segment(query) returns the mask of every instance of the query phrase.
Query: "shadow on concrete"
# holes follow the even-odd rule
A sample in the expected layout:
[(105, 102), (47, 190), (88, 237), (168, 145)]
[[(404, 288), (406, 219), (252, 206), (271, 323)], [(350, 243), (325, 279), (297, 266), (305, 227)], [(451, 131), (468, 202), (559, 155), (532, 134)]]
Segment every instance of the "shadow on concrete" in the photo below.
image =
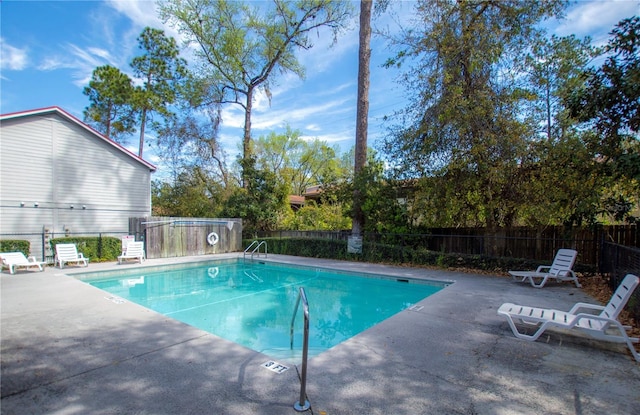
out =
[[(531, 343), (514, 338), (505, 320), (495, 313), (503, 301), (568, 309), (577, 301), (594, 301), (573, 286), (561, 285), (538, 290), (503, 278), (417, 269), (381, 267), (385, 273), (403, 276), (455, 280), (454, 284), (418, 303), (423, 309), (405, 310), (309, 361), (307, 390), (312, 414), (569, 414), (634, 414), (640, 403), (640, 367), (622, 348), (557, 332)], [(269, 357), (132, 304), (111, 302), (106, 293), (53, 270), (0, 277), (2, 302), (1, 374), (2, 414), (205, 414), (295, 414), (293, 407), (299, 396), (299, 382), (295, 366), (280, 375), (260, 367)], [(340, 263), (347, 270), (349, 263)]]

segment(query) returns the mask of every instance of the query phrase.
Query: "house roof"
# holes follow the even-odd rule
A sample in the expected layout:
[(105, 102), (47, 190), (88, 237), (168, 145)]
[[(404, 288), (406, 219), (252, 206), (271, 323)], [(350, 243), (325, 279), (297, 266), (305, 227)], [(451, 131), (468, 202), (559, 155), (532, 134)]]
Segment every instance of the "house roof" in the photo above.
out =
[(93, 135), (98, 139), (103, 141), (130, 157), (149, 168), (153, 173), (157, 170), (156, 166), (148, 162), (114, 141), (103, 135), (75, 117), (57, 106), (43, 108), (4, 114), (0, 114), (0, 121), (25, 117), (41, 115), (53, 113), (58, 115), (67, 120), (77, 125), (88, 132)]
[(315, 185), (306, 188), (304, 193), (303, 194), (304, 197), (310, 199), (315, 199), (313, 200), (319, 199), (323, 192), (322, 186), (320, 185)]
[(289, 200), (290, 204), (303, 205), (305, 204), (305, 197), (303, 196), (293, 195), (289, 195)]

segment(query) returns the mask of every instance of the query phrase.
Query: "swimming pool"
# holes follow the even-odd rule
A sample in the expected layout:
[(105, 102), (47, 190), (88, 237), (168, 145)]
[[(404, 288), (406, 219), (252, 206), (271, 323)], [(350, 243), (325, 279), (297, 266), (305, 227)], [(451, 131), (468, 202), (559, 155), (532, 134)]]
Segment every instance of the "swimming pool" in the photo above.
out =
[(318, 268), (309, 268), (262, 261), (223, 260), (155, 267), (142, 267), (128, 270), (77, 274), (75, 277), (109, 293), (275, 358), (296, 360), (301, 354), (303, 316), (296, 317), (293, 351), (290, 346), (290, 326), (300, 287), (304, 287), (309, 303), (310, 326), (309, 339), (309, 356), (314, 356), (350, 338), (401, 311), (445, 287), (449, 283), (388, 277), (371, 274), (361, 274)]

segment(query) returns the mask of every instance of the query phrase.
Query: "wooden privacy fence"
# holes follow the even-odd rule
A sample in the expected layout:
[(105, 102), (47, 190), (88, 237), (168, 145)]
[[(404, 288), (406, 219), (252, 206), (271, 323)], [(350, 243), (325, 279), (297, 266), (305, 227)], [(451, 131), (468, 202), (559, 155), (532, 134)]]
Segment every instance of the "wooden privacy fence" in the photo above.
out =
[[(640, 234), (636, 225), (599, 226), (566, 228), (561, 226), (539, 227), (521, 227), (501, 228), (491, 233), (487, 228), (431, 228), (428, 233), (410, 234), (365, 233), (362, 240), (366, 243), (376, 243), (400, 246), (421, 247), (432, 251), (496, 257), (522, 258), (543, 261), (551, 261), (559, 248), (570, 248), (578, 250), (578, 263), (597, 267), (602, 258), (602, 246), (605, 241), (633, 247), (640, 247)], [(274, 231), (261, 233), (260, 237), (301, 238), (315, 238), (347, 240), (351, 231)]]
[[(603, 248), (603, 258), (601, 262), (601, 271), (610, 274), (609, 280), (610, 288), (614, 291), (627, 274), (632, 274), (640, 276), (640, 248), (625, 246), (609, 242), (605, 242)], [(640, 289), (636, 289), (627, 305), (627, 309), (631, 312), (636, 323), (640, 324)]]
[(558, 249), (569, 248), (577, 250), (579, 254), (578, 263), (597, 266), (601, 261), (603, 242), (612, 242), (627, 246), (640, 247), (640, 234), (636, 225), (617, 225), (605, 226), (599, 225), (588, 227), (576, 227), (568, 228), (560, 226), (539, 227), (518, 227), (504, 228), (491, 232), (485, 228), (468, 228), (454, 229), (450, 228), (432, 229), (432, 233), (425, 243), (429, 250), (486, 255), (496, 257), (504, 257), (534, 259), (539, 260), (552, 260)]
[[(164, 258), (238, 252), (242, 250), (242, 220), (237, 218), (190, 218), (168, 217), (144, 217), (140, 218), (129, 218), (129, 232), (136, 236), (136, 240), (144, 240), (147, 258)], [(210, 243), (218, 239), (214, 245)]]

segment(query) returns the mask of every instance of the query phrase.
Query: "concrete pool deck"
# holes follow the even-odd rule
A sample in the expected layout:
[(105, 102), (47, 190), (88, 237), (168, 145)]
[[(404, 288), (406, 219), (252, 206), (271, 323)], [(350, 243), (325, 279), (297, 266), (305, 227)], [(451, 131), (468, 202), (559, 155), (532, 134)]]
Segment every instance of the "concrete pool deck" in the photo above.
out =
[[(599, 342), (557, 332), (533, 342), (517, 340), (496, 310), (504, 301), (569, 310), (576, 301), (596, 302), (572, 284), (548, 284), (542, 290), (504, 278), (447, 271), (269, 255), (269, 260), (417, 278), (455, 281), (452, 285), (418, 303), (419, 307), (404, 311), (308, 361), (307, 394), (311, 407), (307, 414), (379, 414), (383, 415), (426, 414), (634, 414), (640, 406), (640, 367), (622, 345)], [(73, 273), (138, 267), (134, 264), (93, 263), (87, 268), (47, 269), (43, 272), (21, 271), (12, 276), (6, 270), (0, 275), (1, 301), (1, 414), (254, 414), (277, 415), (298, 413), (293, 409), (301, 390), (296, 366), (280, 374), (261, 366), (271, 358), (128, 302), (115, 301), (113, 297), (72, 277)], [(147, 261), (141, 266), (239, 256), (235, 254)]]

